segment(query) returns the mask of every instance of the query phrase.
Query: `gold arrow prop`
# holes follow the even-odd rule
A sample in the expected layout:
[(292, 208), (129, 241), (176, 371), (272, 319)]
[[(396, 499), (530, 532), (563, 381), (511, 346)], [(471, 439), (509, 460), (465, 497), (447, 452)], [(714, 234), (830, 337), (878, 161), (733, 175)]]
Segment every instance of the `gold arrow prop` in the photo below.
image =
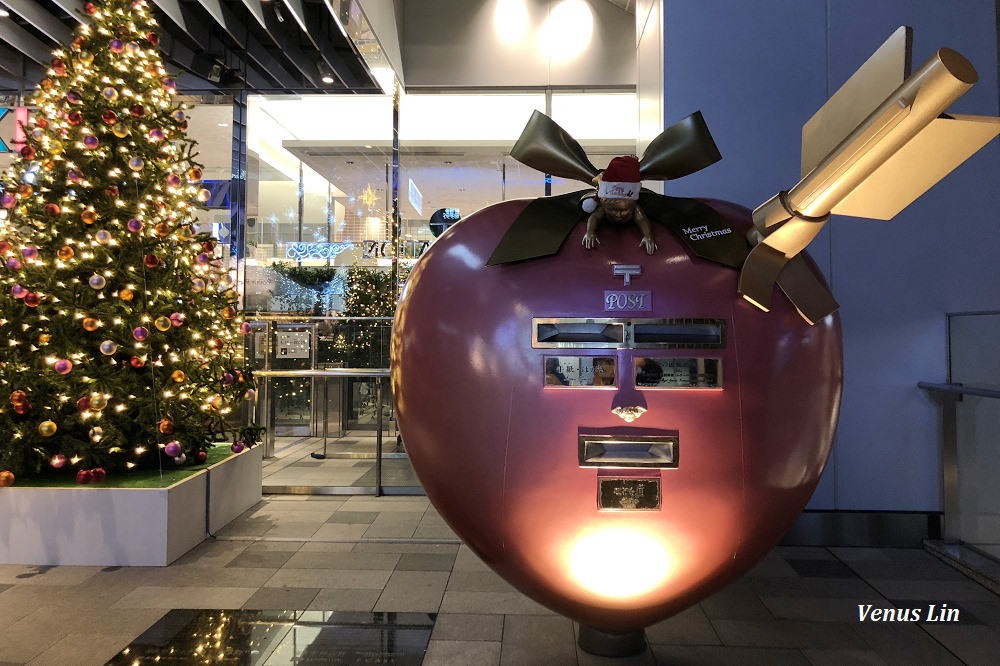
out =
[[(1000, 133), (1000, 117), (941, 115), (978, 80), (974, 67), (960, 54), (946, 47), (939, 50), (913, 74), (909, 75), (912, 30), (901, 26), (803, 127), (803, 177), (797, 185), (772, 197), (754, 211), (753, 247), (740, 275), (739, 294), (767, 312), (776, 283), (787, 294), (803, 290), (795, 283), (802, 271), (784, 270), (820, 231), (831, 213), (885, 220), (890, 219)], [(799, 312), (812, 324), (838, 308), (833, 298), (817, 300), (815, 307)]]

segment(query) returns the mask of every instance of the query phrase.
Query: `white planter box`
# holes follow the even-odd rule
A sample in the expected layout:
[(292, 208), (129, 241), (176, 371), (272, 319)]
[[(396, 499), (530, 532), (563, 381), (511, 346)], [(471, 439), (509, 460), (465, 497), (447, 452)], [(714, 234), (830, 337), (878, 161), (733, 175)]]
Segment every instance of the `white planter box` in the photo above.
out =
[(208, 531), (215, 532), (261, 499), (263, 447), (257, 446), (238, 455), (232, 456), (169, 487), (152, 489), (104, 488), (97, 485), (63, 488), (0, 488), (0, 564), (120, 566), (166, 566), (205, 539)]

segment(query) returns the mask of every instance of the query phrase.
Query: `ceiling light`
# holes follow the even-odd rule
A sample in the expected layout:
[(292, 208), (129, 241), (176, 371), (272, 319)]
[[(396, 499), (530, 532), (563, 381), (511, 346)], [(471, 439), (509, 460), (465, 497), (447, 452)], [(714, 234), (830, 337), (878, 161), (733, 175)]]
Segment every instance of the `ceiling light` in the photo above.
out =
[(333, 84), (335, 80), (333, 72), (328, 64), (321, 60), (318, 64), (318, 68), (321, 80), (324, 84)]

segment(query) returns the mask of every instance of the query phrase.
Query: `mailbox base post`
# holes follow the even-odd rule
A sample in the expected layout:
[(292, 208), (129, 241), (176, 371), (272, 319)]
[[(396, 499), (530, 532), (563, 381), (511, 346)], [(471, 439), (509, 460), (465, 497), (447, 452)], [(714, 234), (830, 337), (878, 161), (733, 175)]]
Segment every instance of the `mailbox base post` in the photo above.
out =
[(580, 624), (578, 644), (580, 648), (591, 654), (606, 657), (624, 657), (638, 655), (646, 650), (646, 641), (644, 629), (638, 629), (624, 634), (610, 633), (602, 631)]

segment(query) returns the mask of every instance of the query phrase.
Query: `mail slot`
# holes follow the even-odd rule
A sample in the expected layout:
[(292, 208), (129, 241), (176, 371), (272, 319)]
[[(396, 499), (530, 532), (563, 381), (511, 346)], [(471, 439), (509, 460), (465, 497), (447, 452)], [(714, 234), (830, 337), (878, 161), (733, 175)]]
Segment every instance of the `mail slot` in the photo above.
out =
[(631, 467), (674, 468), (678, 466), (678, 436), (619, 438), (611, 436), (580, 435), (579, 440), (579, 462), (582, 467)]
[(580, 347), (587, 348), (618, 348), (622, 349), (641, 348), (676, 349), (720, 349), (725, 347), (725, 319), (716, 318), (567, 318), (535, 317), (532, 321), (532, 347), (537, 348)]

